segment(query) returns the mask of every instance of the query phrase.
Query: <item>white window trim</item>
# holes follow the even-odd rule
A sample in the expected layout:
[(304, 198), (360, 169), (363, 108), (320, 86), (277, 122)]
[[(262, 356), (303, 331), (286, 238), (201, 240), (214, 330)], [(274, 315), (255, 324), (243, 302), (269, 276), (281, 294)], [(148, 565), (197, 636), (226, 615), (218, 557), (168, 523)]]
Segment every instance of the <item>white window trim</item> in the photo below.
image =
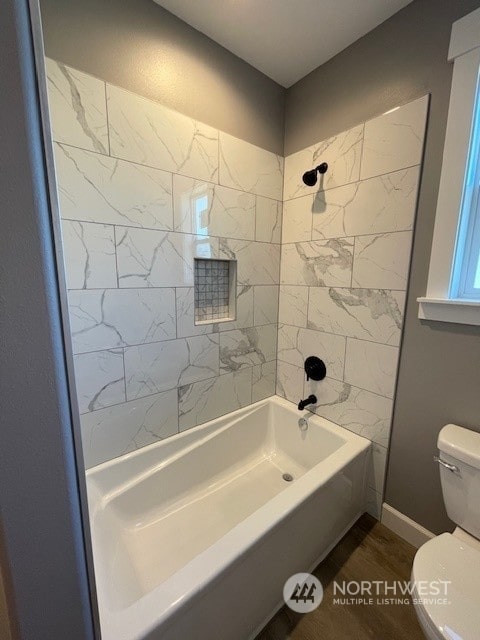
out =
[(448, 60), (454, 62), (452, 84), (440, 182), (426, 296), (418, 298), (420, 319), (475, 325), (480, 325), (480, 300), (458, 300), (449, 298), (449, 292), (454, 261), (457, 235), (461, 212), (465, 178), (469, 157), (469, 151), (480, 66), (480, 8), (452, 24), (452, 29)]

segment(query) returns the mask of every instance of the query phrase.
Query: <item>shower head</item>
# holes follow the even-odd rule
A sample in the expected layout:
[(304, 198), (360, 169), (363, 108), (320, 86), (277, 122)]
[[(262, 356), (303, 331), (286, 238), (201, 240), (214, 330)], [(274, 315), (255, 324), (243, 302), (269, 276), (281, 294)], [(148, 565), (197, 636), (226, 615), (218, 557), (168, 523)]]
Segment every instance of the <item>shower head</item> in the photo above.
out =
[(305, 185), (312, 187), (317, 183), (317, 173), (323, 174), (328, 170), (328, 165), (325, 161), (312, 170), (307, 171), (303, 174), (302, 179)]

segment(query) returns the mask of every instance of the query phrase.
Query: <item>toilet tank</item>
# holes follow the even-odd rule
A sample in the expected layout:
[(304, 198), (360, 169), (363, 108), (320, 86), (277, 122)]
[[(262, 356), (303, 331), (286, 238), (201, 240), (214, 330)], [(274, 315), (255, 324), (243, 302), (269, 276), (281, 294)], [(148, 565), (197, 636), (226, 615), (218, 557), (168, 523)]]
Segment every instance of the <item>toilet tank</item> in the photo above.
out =
[[(477, 538), (480, 538), (480, 433), (455, 425), (450, 424), (443, 427), (439, 433), (438, 440), (440, 476), (444, 501), (449, 518), (454, 521), (457, 525)], [(441, 461), (453, 466), (453, 468), (443, 465)]]

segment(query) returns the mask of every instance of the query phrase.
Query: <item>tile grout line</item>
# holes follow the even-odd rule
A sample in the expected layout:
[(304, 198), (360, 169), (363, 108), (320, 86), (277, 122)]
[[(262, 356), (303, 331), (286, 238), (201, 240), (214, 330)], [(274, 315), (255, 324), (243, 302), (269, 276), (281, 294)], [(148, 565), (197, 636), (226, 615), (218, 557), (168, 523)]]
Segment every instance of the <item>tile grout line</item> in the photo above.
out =
[(104, 80), (104, 91), (105, 99), (106, 121), (107, 129), (108, 151), (108, 157), (111, 157), (111, 138), (110, 133), (109, 116), (108, 101), (107, 84)]
[[(74, 357), (79, 356), (97, 353), (102, 353), (117, 349), (124, 350), (132, 348), (145, 347), (153, 345), (159, 345), (167, 343), (171, 343), (183, 340), (187, 340), (205, 338), (211, 339), (216, 338), (220, 339), (223, 336), (235, 332), (242, 332), (251, 329), (259, 329), (267, 327), (273, 327), (277, 325), (277, 323), (268, 323), (256, 325), (251, 325), (244, 327), (239, 327), (222, 331), (212, 331), (209, 333), (194, 334), (172, 338), (168, 338), (164, 340), (157, 340), (149, 342), (111, 346), (87, 351), (82, 351), (73, 353)], [(212, 322), (211, 325), (220, 324), (217, 322)]]
[(288, 327), (303, 330), (310, 331), (322, 334), (329, 336), (333, 336), (349, 338), (364, 342), (398, 349), (400, 347), (397, 345), (393, 345), (388, 343), (375, 341), (376, 340), (369, 340), (362, 337), (362, 338), (345, 334), (335, 333), (321, 329), (316, 329), (308, 326), (306, 327), (302, 327), (283, 322), (279, 322), (279, 326), (284, 327)]
[(359, 182), (362, 181), (362, 169), (363, 159), (365, 147), (365, 128), (366, 122), (364, 122), (362, 126), (362, 138), (360, 154), (359, 167)]
[(124, 376), (124, 387), (125, 399), (125, 403), (127, 400), (127, 380), (126, 373), (125, 354), (125, 349), (122, 348), (122, 360)]
[(266, 245), (280, 248), (282, 245), (278, 242), (272, 242), (261, 240), (255, 240), (250, 238), (211, 234), (201, 234), (166, 228), (148, 227), (137, 225), (132, 225), (122, 224), (118, 222), (103, 222), (84, 219), (65, 217), (61, 217), (61, 221), (68, 222), (75, 222), (83, 224), (87, 224), (101, 226), (115, 226), (121, 228), (136, 230), (141, 230), (151, 232), (164, 233), (170, 233), (182, 236), (190, 236), (199, 240), (214, 239), (220, 239), (238, 242), (253, 243), (259, 245)]
[[(114, 245), (115, 257), (115, 261), (116, 277), (117, 287), (111, 290), (120, 290), (119, 273), (118, 261), (117, 248), (117, 239), (116, 228), (114, 225), (113, 227)], [(84, 290), (90, 290), (87, 288), (85, 289), (81, 289)], [(107, 291), (107, 288), (103, 289)], [(70, 292), (73, 289), (69, 289)]]
[(355, 266), (355, 260), (356, 248), (357, 236), (354, 236), (353, 239), (352, 263), (351, 269), (350, 280), (350, 288), (353, 288), (353, 274)]
[[(406, 229), (397, 229), (390, 231), (380, 231), (371, 233), (343, 235), (329, 237), (325, 238), (325, 237), (309, 240), (295, 240), (284, 242), (282, 246), (312, 243), (326, 243), (332, 240), (342, 240), (366, 237), (385, 236), (399, 234), (412, 233), (413, 229), (411, 228)], [(105, 223), (109, 225), (114, 223)]]
[[(232, 376), (241, 372), (246, 372), (258, 365), (241, 367), (238, 371), (230, 371), (191, 382), (183, 384), (177, 387), (172, 387), (144, 395), (132, 398), (131, 399), (127, 398), (126, 401), (104, 406), (93, 410), (80, 413), (80, 416), (91, 415), (101, 411), (110, 409), (112, 407), (117, 407), (126, 404), (140, 401), (144, 399), (151, 398), (157, 395), (165, 394), (174, 391), (179, 390), (181, 387), (194, 385), (198, 383), (202, 383), (208, 380), (215, 380), (220, 377), (224, 377), (232, 374)], [(275, 361), (273, 360), (265, 362), (264, 364)]]
[[(166, 285), (142, 287), (99, 287), (77, 288), (69, 288), (68, 291), (101, 291), (105, 290), (114, 291), (118, 290), (121, 291), (130, 291), (128, 290), (142, 291), (146, 290), (151, 291), (166, 289), (188, 289), (193, 288), (193, 285), (187, 284), (180, 285)], [(254, 287), (268, 287), (279, 286), (275, 283), (261, 283), (257, 284), (239, 283), (241, 286)], [(283, 285), (286, 286), (301, 286), (299, 285)]]
[[(344, 380), (340, 380), (332, 375), (327, 375), (325, 380), (332, 380), (341, 384), (345, 384), (353, 388), (373, 395), (393, 403), (393, 398), (390, 396), (383, 395), (379, 393), (363, 387), (353, 384), (349, 383)], [(288, 365), (296, 368), (303, 373), (303, 370), (301, 366), (292, 363), (278, 358), (278, 361)]]
[[(352, 287), (344, 285), (337, 285), (339, 284), (331, 285), (323, 285), (300, 284), (297, 282), (294, 283), (281, 281), (281, 286), (292, 287), (309, 287), (313, 289), (322, 290), (335, 290), (358, 291), (386, 292), (399, 293), (405, 293), (407, 289), (400, 289), (376, 287), (354, 286)], [(181, 285), (184, 286), (189, 286), (187, 285)]]
[(66, 147), (102, 158), (106, 158), (110, 160), (132, 165), (136, 167), (142, 167), (150, 170), (199, 182), (216, 187), (220, 187), (228, 191), (233, 191), (242, 194), (247, 194), (262, 197), (270, 201), (283, 203), (282, 199), (239, 188), (226, 185), (220, 182), (216, 182), (207, 178), (184, 174), (157, 166), (141, 162), (109, 153), (104, 153), (94, 150), (78, 146), (65, 141), (52, 138), (52, 142), (62, 147)]
[[(283, 196), (279, 198), (274, 198), (269, 195), (265, 195), (242, 189), (225, 185), (219, 182), (215, 182), (206, 178), (183, 174), (156, 166), (143, 163), (123, 157), (110, 154), (106, 154), (56, 139), (52, 139), (54, 143), (81, 151), (85, 153), (107, 158), (161, 172), (203, 182), (215, 186), (219, 186), (227, 190), (250, 194), (256, 196), (263, 197), (269, 200), (284, 204), (291, 201), (313, 196), (309, 193), (290, 198), (283, 199)], [(390, 175), (421, 167), (421, 163), (416, 163), (411, 165), (373, 176), (367, 178), (350, 181), (316, 192), (319, 193), (326, 193), (330, 191), (354, 184), (366, 182), (384, 177)]]

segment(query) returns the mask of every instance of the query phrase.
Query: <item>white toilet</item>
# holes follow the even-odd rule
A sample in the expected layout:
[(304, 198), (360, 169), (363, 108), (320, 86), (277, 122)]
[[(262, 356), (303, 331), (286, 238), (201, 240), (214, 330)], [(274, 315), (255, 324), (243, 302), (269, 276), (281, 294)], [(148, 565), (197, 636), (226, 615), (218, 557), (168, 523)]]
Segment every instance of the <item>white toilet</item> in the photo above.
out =
[[(444, 533), (432, 539), (417, 550), (412, 569), (412, 580), (415, 584), (413, 599), (421, 598), (422, 602), (414, 603), (418, 618), (426, 637), (430, 640), (446, 639), (451, 640), (480, 640), (480, 434), (455, 425), (446, 425), (440, 432), (438, 440), (440, 474), (444, 500), (448, 515), (458, 525), (453, 533)], [(435, 586), (429, 586), (430, 582), (440, 587), (440, 594), (434, 595)], [(446, 587), (438, 581), (448, 581)], [(442, 603), (445, 598), (449, 603)]]

